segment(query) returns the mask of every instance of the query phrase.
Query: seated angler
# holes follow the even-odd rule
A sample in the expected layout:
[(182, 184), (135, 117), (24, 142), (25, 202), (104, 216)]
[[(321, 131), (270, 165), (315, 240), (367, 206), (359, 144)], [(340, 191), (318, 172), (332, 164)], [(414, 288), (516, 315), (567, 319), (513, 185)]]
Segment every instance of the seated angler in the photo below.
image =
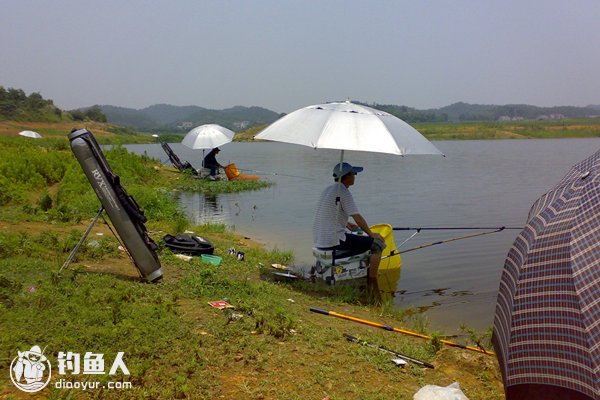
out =
[[(363, 167), (355, 167), (345, 162), (334, 166), (333, 173), (335, 183), (329, 186), (322, 192), (318, 204), (313, 227), (313, 239), (315, 248), (333, 250), (352, 250), (356, 255), (371, 250), (368, 278), (370, 282), (376, 282), (377, 274), (382, 252), (385, 247), (384, 239), (380, 234), (371, 231), (366, 221), (359, 212), (349, 188), (355, 183), (355, 177), (357, 173), (362, 171)], [(346, 230), (354, 231), (361, 228), (367, 235), (359, 235), (348, 232)], [(348, 222), (350, 215), (355, 223)]]
[(210, 178), (214, 180), (218, 173), (218, 169), (224, 167), (216, 160), (216, 156), (221, 150), (217, 147), (209, 152), (205, 157), (203, 161), (203, 167), (210, 169)]

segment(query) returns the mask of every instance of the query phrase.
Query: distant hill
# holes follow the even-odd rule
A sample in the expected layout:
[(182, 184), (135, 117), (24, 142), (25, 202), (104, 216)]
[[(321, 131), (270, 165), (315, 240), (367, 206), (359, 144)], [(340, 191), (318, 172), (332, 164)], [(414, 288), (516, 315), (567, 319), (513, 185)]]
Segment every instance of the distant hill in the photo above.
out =
[(364, 104), (372, 107), (388, 112), (410, 123), (423, 122), (447, 122), (490, 121), (516, 119), (526, 119), (530, 120), (552, 118), (556, 119), (563, 118), (584, 118), (597, 115), (600, 108), (594, 108), (597, 106), (579, 107), (569, 106), (541, 107), (523, 104), (495, 105), (485, 105), (460, 102), (436, 109), (419, 110), (405, 106), (374, 104)]
[[(158, 104), (141, 109), (136, 109), (104, 105), (100, 107), (110, 123), (124, 126), (147, 132), (172, 132), (177, 131), (186, 132), (193, 127), (204, 124), (215, 123), (238, 132), (257, 126), (272, 123), (282, 115), (264, 108), (237, 106), (221, 110), (209, 109), (197, 106), (177, 106), (165, 104)], [(494, 105), (473, 104), (458, 102), (441, 108), (420, 110), (412, 107), (386, 104), (354, 102), (373, 107), (390, 113), (409, 123), (430, 122), (475, 122), (480, 121), (554, 119), (569, 118), (584, 118), (600, 114), (600, 106), (592, 105), (585, 107), (564, 106), (544, 107), (522, 104)]]
[(562, 116), (566, 118), (584, 118), (593, 113), (591, 109), (586, 107), (563, 106), (549, 107), (541, 107), (523, 104), (495, 105), (484, 105), (470, 104), (460, 102), (438, 109), (438, 112), (447, 114), (450, 121), (474, 121), (497, 120), (501, 118), (511, 118), (536, 119), (555, 116), (558, 117)]
[(279, 118), (279, 114), (265, 108), (237, 106), (221, 110), (208, 109), (197, 106), (176, 106), (165, 104), (157, 104), (139, 110), (135, 109), (106, 105), (100, 106), (107, 118), (109, 123), (130, 127), (144, 131), (167, 131), (172, 132), (178, 130), (186, 132), (193, 127), (204, 124), (215, 123), (236, 131), (259, 125), (269, 124)]

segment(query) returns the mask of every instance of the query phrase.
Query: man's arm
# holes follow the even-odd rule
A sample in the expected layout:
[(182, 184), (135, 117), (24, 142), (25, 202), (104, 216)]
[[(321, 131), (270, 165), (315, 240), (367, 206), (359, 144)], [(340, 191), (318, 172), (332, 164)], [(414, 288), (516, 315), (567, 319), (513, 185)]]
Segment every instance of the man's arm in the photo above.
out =
[(366, 221), (362, 216), (361, 214), (353, 214), (352, 216), (354, 220), (358, 226), (360, 228), (369, 236), (374, 238), (378, 238), (382, 240), (383, 240), (383, 238), (379, 233), (375, 233), (370, 230), (369, 226)]

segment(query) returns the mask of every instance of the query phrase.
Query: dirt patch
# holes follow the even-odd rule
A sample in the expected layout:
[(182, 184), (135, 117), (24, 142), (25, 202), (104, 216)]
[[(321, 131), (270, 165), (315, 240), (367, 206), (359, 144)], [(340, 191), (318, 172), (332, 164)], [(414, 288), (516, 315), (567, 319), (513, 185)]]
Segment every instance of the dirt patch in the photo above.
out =
[[(0, 229), (4, 229), (15, 232), (22, 232), (35, 235), (47, 232), (52, 232), (61, 235), (68, 235), (74, 230), (79, 230), (83, 233), (87, 228), (93, 219), (92, 217), (90, 220), (80, 224), (74, 225), (55, 224), (44, 222), (26, 222), (12, 223), (0, 221)], [(112, 235), (109, 228), (99, 220), (90, 233), (89, 237), (108, 235)]]
[(85, 267), (87, 272), (94, 273), (100, 273), (111, 274), (118, 278), (128, 280), (142, 280), (137, 269), (131, 260), (126, 255), (122, 258), (109, 258), (97, 261), (87, 260), (77, 263), (79, 265)]

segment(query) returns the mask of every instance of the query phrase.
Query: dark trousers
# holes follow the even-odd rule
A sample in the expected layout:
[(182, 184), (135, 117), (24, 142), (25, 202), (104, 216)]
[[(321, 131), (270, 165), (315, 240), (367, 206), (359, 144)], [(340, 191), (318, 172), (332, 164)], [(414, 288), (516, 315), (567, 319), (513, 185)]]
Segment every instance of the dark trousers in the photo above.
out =
[(332, 247), (332, 249), (339, 250), (349, 251), (346, 256), (357, 255), (365, 252), (371, 249), (373, 245), (374, 240), (372, 237), (365, 235), (359, 235), (347, 233), (344, 241), (340, 241), (339, 245)]
[(210, 169), (210, 175), (212, 176), (216, 176), (218, 172), (219, 166), (215, 164), (205, 164), (204, 167)]

